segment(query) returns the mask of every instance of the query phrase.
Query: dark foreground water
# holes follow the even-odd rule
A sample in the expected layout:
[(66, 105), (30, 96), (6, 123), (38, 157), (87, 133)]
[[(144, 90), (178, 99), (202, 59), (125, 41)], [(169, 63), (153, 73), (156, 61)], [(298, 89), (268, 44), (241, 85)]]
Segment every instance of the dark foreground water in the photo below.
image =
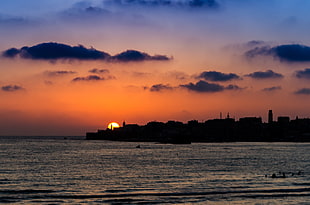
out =
[[(67, 203), (78, 204), (82, 203), (99, 204), (207, 204), (308, 204), (310, 200), (310, 144), (302, 143), (232, 143), (177, 145), (149, 143), (140, 143), (141, 148), (135, 148), (139, 143), (99, 141), (88, 141), (79, 139), (50, 138), (0, 137), (0, 203), (25, 204), (58, 204)], [(286, 178), (270, 178), (273, 173), (280, 176), (279, 172), (285, 172)]]

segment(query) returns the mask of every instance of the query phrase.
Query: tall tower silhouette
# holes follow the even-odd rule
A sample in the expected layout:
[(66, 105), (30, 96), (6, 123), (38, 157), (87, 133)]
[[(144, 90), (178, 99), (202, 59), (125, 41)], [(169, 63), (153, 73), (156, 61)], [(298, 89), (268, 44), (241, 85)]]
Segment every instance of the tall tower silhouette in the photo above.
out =
[(272, 110), (269, 110), (268, 115), (268, 123), (272, 123), (273, 121), (273, 114)]

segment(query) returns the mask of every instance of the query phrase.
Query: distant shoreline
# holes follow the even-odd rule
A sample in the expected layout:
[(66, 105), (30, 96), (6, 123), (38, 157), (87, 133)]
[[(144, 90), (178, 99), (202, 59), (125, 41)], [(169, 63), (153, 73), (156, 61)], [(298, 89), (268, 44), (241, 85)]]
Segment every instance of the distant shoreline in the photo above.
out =
[[(310, 143), (310, 141), (202, 141), (200, 142), (182, 143), (165, 142), (153, 141), (129, 140), (109, 139), (91, 139), (93, 141), (102, 141), (119, 142), (140, 143), (148, 143), (169, 144), (182, 144), (201, 143), (205, 144), (212, 143), (261, 143)], [(91, 140), (89, 139), (88, 139), (84, 136), (0, 136), (0, 139), (15, 139), (20, 140), (27, 139), (48, 140), (64, 140), (62, 141), (69, 140), (80, 140), (84, 141)]]

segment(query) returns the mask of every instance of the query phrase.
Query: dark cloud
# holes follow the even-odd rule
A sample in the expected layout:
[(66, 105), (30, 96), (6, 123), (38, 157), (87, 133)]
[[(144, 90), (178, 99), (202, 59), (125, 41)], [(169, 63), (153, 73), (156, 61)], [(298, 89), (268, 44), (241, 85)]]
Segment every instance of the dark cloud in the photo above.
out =
[(217, 1), (215, 0), (192, 0), (188, 2), (189, 6), (194, 7), (202, 7), (217, 8), (219, 5)]
[(153, 60), (157, 60), (161, 61), (170, 60), (167, 56), (161, 55), (150, 56), (149, 54), (142, 52), (134, 50), (128, 50), (124, 52), (123, 52), (112, 57), (111, 59), (115, 61), (122, 62), (139, 61)]
[(111, 56), (104, 52), (91, 48), (88, 49), (81, 45), (77, 46), (71, 46), (63, 44), (50, 42), (51, 43), (44, 43), (40, 44), (30, 47), (24, 47), (20, 49), (12, 48), (7, 50), (3, 52), (3, 57), (14, 57), (18, 55), (22, 58), (31, 59), (51, 60), (66, 59), (90, 60), (105, 59), (109, 58)]
[(292, 45), (283, 45), (272, 48), (273, 53), (282, 60), (284, 61), (295, 62), (310, 61), (310, 47), (302, 45), (296, 44)]
[(156, 6), (175, 7), (179, 7), (198, 8), (203, 8), (201, 7), (208, 8), (217, 8), (221, 5), (215, 0), (191, 0), (187, 1), (177, 0), (111, 0), (113, 1), (108, 1), (109, 4), (116, 4), (122, 6), (134, 5), (139, 6)]
[(183, 85), (180, 85), (180, 87), (183, 87), (193, 91), (200, 92), (219, 92), (224, 90), (225, 88), (222, 86), (218, 84), (209, 83), (205, 81), (201, 80), (195, 84), (191, 83)]
[(68, 75), (75, 74), (78, 72), (72, 71), (46, 71), (45, 74), (51, 77), (59, 76)]
[(240, 90), (245, 89), (240, 87), (237, 85), (233, 85), (231, 84), (225, 87), (226, 90)]
[(301, 78), (310, 79), (310, 68), (306, 68), (305, 70), (296, 71), (296, 76), (297, 78)]
[(246, 52), (245, 55), (250, 58), (251, 58), (262, 55), (265, 56), (272, 56), (279, 59), (279, 60), (289, 62), (305, 62), (310, 61), (310, 47), (304, 45), (296, 44), (289, 44), (287, 45), (281, 45), (273, 47), (268, 46), (258, 47), (255, 48)]
[(86, 48), (81, 45), (77, 46), (73, 46), (57, 43), (51, 42), (49, 43), (44, 43), (29, 47), (26, 46), (20, 49), (11, 48), (3, 52), (2, 55), (4, 57), (13, 58), (18, 56), (22, 58), (28, 59), (39, 60), (57, 60), (61, 59), (84, 60), (103, 60), (121, 62), (140, 61), (153, 60), (160, 61), (171, 60), (167, 56), (161, 55), (157, 55), (151, 56), (146, 53), (134, 50), (128, 50), (114, 56), (110, 56), (108, 53), (91, 48)]
[(270, 87), (262, 89), (262, 91), (266, 92), (270, 92), (280, 90), (283, 88), (280, 86), (272, 86), (274, 87)]
[(108, 74), (109, 72), (109, 70), (107, 69), (99, 69), (95, 68), (90, 70), (87, 72), (98, 74)]
[(15, 48), (11, 48), (7, 50), (2, 53), (2, 56), (10, 58), (14, 58), (16, 56), (20, 53), (20, 50)]
[(82, 77), (77, 77), (72, 80), (73, 82), (82, 81), (97, 81), (106, 80), (105, 78), (95, 75), (88, 75), (90, 76)]
[(283, 75), (278, 73), (276, 73), (271, 70), (266, 70), (268, 71), (262, 71), (254, 72), (250, 74), (244, 76), (250, 77), (256, 79), (272, 79), (283, 78)]
[(310, 95), (310, 88), (303, 88), (301, 89), (296, 91), (295, 94), (301, 94)]
[(231, 73), (228, 74), (220, 72), (214, 71), (205, 71), (207, 72), (203, 72), (197, 77), (202, 78), (206, 80), (213, 81), (227, 81), (235, 79), (240, 79), (240, 77), (238, 75)]
[[(99, 69), (95, 68), (88, 71), (88, 72), (103, 76), (104, 74), (104, 80), (116, 79), (116, 77), (112, 75), (107, 75), (111, 72), (107, 69)], [(102, 76), (101, 78), (103, 78)]]
[(151, 93), (152, 92), (159, 92), (165, 90), (171, 90), (174, 88), (172, 87), (171, 86), (167, 84), (168, 85), (160, 84), (156, 84), (154, 85), (150, 88)]
[(21, 90), (24, 90), (24, 88), (18, 85), (5, 85), (7, 86), (3, 86), (0, 88), (4, 91), (9, 92), (13, 92)]

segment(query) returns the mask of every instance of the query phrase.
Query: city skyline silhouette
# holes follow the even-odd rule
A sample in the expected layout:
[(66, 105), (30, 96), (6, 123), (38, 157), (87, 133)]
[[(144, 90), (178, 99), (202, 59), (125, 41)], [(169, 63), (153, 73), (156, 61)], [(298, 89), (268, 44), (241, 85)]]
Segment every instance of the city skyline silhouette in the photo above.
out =
[(229, 112), (225, 118), (222, 118), (222, 112), (219, 119), (210, 119), (204, 122), (199, 122), (196, 120), (192, 120), (185, 123), (177, 121), (160, 122), (156, 121), (149, 122), (144, 125), (132, 124), (128, 124), (124, 121), (122, 126), (112, 127), (112, 125), (105, 130), (99, 130), (96, 132), (86, 132), (86, 140), (100, 140), (123, 141), (148, 142), (154, 142), (178, 144), (189, 144), (192, 142), (310, 142), (310, 118), (301, 119), (297, 117), (291, 120), (289, 116), (279, 116), (276, 121), (273, 117), (273, 110), (268, 110), (268, 122), (263, 122), (261, 117), (244, 117), (237, 120), (230, 118)]

